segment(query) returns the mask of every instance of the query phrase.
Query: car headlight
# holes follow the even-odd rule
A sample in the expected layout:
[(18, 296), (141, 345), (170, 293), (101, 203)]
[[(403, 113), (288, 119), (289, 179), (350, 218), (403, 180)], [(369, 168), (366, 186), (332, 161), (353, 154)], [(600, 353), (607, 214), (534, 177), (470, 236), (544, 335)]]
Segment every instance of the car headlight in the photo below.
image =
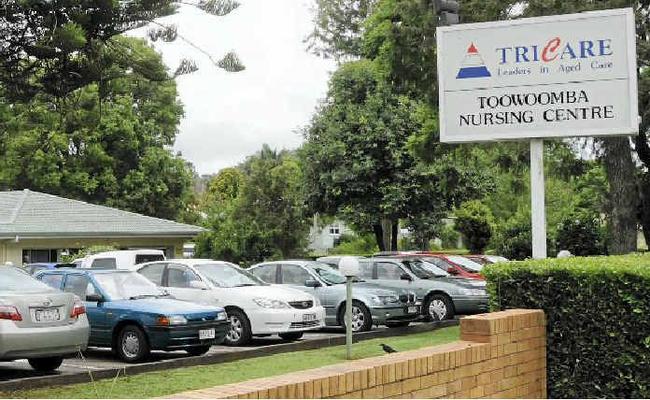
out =
[(485, 289), (472, 289), (462, 288), (461, 290), (460, 288), (460, 293), (464, 295), (475, 296), (484, 296), (487, 294)]
[(187, 324), (187, 320), (184, 316), (178, 315), (174, 315), (170, 316), (164, 316), (158, 317), (157, 321), (159, 325), (171, 326), (174, 325), (182, 325)]
[(385, 305), (399, 302), (399, 300), (398, 296), (392, 295), (381, 296), (377, 295), (373, 295), (371, 298), (372, 302), (376, 305)]
[(227, 319), (227, 314), (224, 310), (224, 312), (218, 312), (216, 318), (217, 321), (222, 321)]
[(254, 298), (253, 301), (259, 306), (263, 308), (276, 309), (284, 309), (291, 308), (291, 306), (285, 302), (284, 301), (265, 298)]

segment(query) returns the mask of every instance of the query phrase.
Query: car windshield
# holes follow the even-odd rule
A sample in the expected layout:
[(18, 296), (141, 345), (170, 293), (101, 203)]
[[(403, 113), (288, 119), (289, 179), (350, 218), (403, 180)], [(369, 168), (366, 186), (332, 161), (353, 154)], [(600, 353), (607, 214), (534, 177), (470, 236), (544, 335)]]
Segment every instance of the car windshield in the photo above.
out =
[(0, 292), (35, 292), (52, 291), (53, 289), (29, 275), (27, 272), (11, 267), (0, 267)]
[(450, 274), (442, 268), (441, 268), (434, 264), (426, 261), (427, 260), (423, 260), (422, 265), (422, 267), (433, 274), (437, 277), (446, 277), (450, 276)]
[(323, 263), (315, 263), (309, 265), (317, 275), (323, 279), (326, 283), (331, 284), (343, 284), (346, 282), (346, 278), (338, 271), (327, 265)]
[(483, 266), (462, 256), (456, 256), (452, 255), (446, 257), (452, 262), (462, 266), (462, 267), (473, 272), (480, 272), (483, 267)]
[(420, 279), (431, 279), (436, 277), (436, 275), (425, 267), (423, 261), (416, 259), (411, 260), (403, 260), (402, 263), (407, 266), (410, 271)]
[(93, 275), (101, 289), (109, 296), (111, 300), (131, 300), (151, 297), (152, 298), (162, 297), (167, 295), (163, 291), (145, 277), (136, 272), (117, 272), (113, 273), (98, 273)]
[(212, 283), (217, 286), (226, 288), (250, 286), (264, 286), (268, 285), (255, 276), (244, 270), (232, 264), (220, 263), (214, 263), (210, 264), (205, 264), (197, 265), (194, 267)]

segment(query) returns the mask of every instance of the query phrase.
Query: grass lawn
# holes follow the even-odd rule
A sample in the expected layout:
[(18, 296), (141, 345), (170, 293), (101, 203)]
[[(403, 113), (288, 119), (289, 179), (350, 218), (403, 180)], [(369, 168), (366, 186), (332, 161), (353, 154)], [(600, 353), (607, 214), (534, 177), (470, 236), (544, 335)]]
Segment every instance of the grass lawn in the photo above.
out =
[[(99, 381), (94, 384), (90, 383), (51, 388), (0, 393), (0, 398), (142, 398), (168, 395), (184, 391), (205, 388), (257, 378), (271, 376), (345, 362), (345, 346), (335, 346), (326, 348), (267, 356), (219, 364), (198, 366), (142, 374), (129, 377)], [(449, 327), (433, 331), (403, 336), (373, 339), (353, 344), (353, 358), (358, 359), (382, 355), (383, 351), (379, 345), (385, 343), (400, 351), (432, 346), (458, 340), (459, 334), (459, 327)]]

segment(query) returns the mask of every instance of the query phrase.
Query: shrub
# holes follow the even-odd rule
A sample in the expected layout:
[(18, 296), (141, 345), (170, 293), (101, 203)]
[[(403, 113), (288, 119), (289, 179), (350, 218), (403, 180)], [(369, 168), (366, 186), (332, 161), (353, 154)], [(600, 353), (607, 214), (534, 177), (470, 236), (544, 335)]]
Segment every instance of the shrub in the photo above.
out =
[(496, 253), (512, 260), (522, 260), (532, 256), (532, 244), (531, 224), (529, 220), (524, 220), (512, 218), (502, 227), (495, 242)]
[(339, 245), (330, 250), (330, 254), (343, 254), (364, 255), (368, 255), (377, 252), (378, 250), (374, 236), (371, 234), (365, 234), (360, 236), (346, 235), (341, 236)]
[(650, 398), (650, 255), (627, 255), (629, 256), (552, 259), (508, 263), (488, 266), (482, 270), (487, 279), (492, 310), (513, 308), (542, 308), (547, 316), (547, 370), (549, 398)]
[(441, 247), (444, 249), (452, 249), (458, 247), (458, 241), (460, 234), (456, 231), (452, 225), (444, 225), (441, 231), (439, 236), (441, 243)]
[(493, 217), (489, 208), (479, 201), (475, 200), (463, 203), (455, 212), (456, 220), (455, 222), (456, 230), (462, 234), (466, 241), (466, 244), (471, 253), (480, 254), (489, 243), (492, 236), (492, 231)]
[(602, 254), (603, 250), (602, 241), (602, 233), (600, 225), (597, 219), (586, 216), (571, 216), (564, 219), (558, 227), (556, 237), (556, 248), (559, 250), (569, 250), (573, 255), (580, 256), (595, 255)]

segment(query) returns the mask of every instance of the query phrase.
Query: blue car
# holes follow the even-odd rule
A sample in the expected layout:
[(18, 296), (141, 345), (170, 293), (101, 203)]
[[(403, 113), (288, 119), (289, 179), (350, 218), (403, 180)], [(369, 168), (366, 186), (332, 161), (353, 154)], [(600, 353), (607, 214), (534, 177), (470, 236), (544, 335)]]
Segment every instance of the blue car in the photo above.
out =
[(71, 263), (48, 263), (42, 262), (44, 263), (32, 263), (26, 264), (22, 267), (31, 275), (35, 275), (39, 272), (45, 270), (53, 270), (61, 268), (76, 268), (78, 265)]
[(167, 351), (184, 350), (191, 355), (201, 355), (206, 353), (213, 344), (221, 343), (224, 339), (229, 325), (224, 308), (203, 306), (174, 299), (143, 276), (135, 272), (119, 270), (68, 270), (47, 270), (37, 273), (36, 278), (52, 287), (75, 294), (85, 301), (86, 312), (91, 328), (89, 346), (112, 348), (122, 360), (133, 363), (146, 359), (152, 350), (162, 350)]

